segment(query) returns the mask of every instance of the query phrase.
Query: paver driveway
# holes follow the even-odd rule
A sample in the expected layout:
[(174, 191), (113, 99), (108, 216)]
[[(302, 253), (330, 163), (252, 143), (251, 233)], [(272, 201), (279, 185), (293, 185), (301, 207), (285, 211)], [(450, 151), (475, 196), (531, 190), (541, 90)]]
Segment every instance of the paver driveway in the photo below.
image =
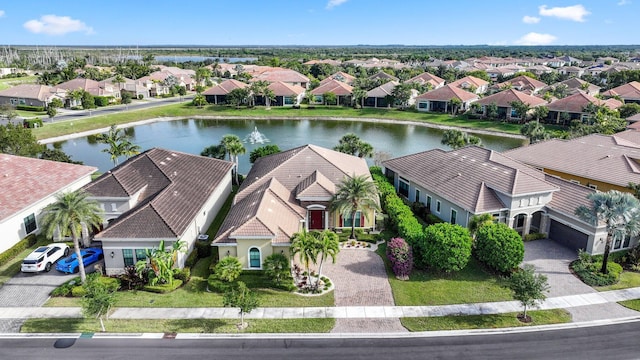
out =
[[(383, 261), (377, 254), (372, 251), (359, 249), (342, 249), (338, 255), (336, 264), (329, 264), (324, 272), (334, 284), (335, 288), (334, 293), (336, 306), (391, 306), (395, 304)], [(336, 319), (336, 325), (332, 332), (391, 332), (406, 331), (398, 319)]]
[[(585, 284), (572, 274), (569, 269), (569, 264), (578, 257), (576, 252), (557, 243), (551, 240), (545, 239), (525, 243), (525, 250), (524, 263), (528, 263), (534, 265), (537, 273), (543, 274), (547, 276), (550, 289), (548, 297), (594, 293), (598, 291)], [(606, 303), (606, 304), (577, 307), (567, 309), (571, 314), (574, 322), (606, 319), (633, 316), (637, 316), (638, 312), (626, 308), (616, 303)]]

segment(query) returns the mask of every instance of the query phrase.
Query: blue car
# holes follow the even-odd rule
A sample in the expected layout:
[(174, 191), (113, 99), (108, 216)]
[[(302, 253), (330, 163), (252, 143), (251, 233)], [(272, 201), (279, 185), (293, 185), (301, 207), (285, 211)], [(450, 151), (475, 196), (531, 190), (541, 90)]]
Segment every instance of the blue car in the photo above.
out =
[[(73, 254), (65, 258), (58, 261), (56, 265), (56, 270), (65, 273), (75, 273), (79, 271), (79, 263), (76, 256), (75, 251)], [(100, 248), (86, 248), (80, 250), (81, 254), (83, 263), (85, 267), (94, 263), (102, 259), (103, 257), (103, 250)]]

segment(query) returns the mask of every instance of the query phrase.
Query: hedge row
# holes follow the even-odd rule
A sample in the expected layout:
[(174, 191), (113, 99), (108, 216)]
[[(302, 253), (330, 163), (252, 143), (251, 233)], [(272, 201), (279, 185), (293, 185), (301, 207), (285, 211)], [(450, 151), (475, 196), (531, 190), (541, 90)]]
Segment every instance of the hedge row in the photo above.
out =
[(23, 251), (30, 247), (34, 246), (37, 243), (38, 239), (35, 235), (32, 234), (23, 239), (10, 248), (4, 252), (0, 254), (0, 266), (11, 260)]
[(21, 105), (17, 105), (16, 108), (17, 110), (30, 111), (37, 112), (41, 112), (45, 110), (46, 109), (42, 106), (37, 106)]

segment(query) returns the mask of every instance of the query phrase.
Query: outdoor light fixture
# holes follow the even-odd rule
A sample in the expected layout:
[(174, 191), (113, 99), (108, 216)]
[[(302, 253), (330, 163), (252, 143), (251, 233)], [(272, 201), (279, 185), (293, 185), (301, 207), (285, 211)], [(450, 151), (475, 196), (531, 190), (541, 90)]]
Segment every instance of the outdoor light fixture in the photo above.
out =
[(114, 258), (115, 255), (113, 251), (110, 252), (110, 257), (113, 258)]
[(229, 256), (230, 256), (230, 250), (227, 250), (226, 255)]

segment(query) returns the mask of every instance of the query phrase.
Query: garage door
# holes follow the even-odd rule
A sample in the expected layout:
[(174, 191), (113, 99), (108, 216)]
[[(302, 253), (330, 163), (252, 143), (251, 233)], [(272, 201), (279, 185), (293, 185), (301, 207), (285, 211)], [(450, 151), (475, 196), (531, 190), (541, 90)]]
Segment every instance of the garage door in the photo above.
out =
[(585, 250), (588, 243), (588, 235), (581, 232), (563, 224), (552, 219), (550, 223), (549, 238), (571, 249), (576, 250), (581, 249)]

